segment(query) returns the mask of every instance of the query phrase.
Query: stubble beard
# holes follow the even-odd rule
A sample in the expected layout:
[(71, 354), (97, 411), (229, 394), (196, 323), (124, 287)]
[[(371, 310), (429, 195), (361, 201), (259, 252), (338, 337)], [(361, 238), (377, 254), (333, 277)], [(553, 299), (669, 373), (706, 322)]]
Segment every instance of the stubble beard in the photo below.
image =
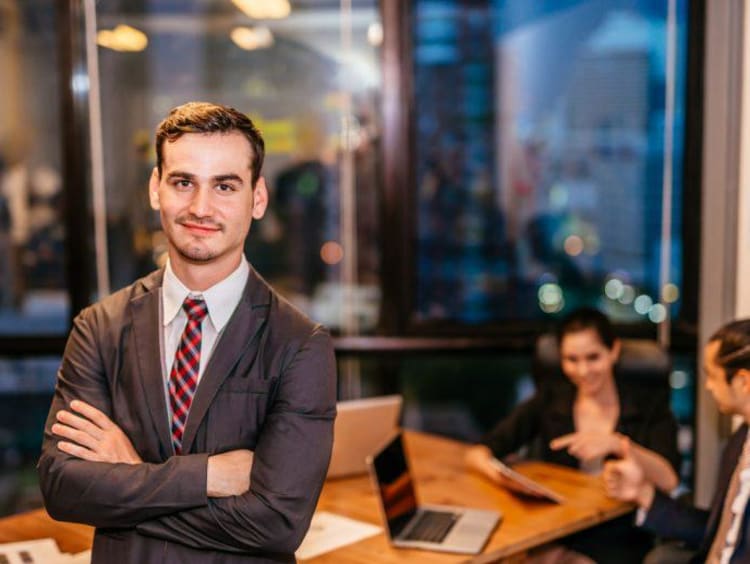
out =
[[(210, 262), (222, 254), (205, 246), (188, 241), (179, 245), (177, 238), (177, 232), (170, 242), (177, 253), (184, 259), (189, 262), (196, 264), (204, 264)], [(202, 221), (191, 216), (185, 217), (178, 217), (175, 222), (178, 226), (183, 226), (184, 222), (188, 221), (213, 227), (218, 227), (223, 233), (223, 229), (221, 225), (213, 222)]]
[(195, 247), (188, 245), (181, 246), (174, 246), (175, 249), (180, 256), (187, 261), (193, 263), (204, 264), (210, 262), (216, 258), (219, 254), (209, 249)]

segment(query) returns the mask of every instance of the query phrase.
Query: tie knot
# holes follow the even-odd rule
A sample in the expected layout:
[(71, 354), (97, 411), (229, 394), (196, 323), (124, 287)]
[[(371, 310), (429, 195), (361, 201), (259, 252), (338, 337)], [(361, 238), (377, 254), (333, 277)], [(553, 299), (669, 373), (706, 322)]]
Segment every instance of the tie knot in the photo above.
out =
[(189, 319), (201, 323), (208, 313), (206, 302), (200, 298), (193, 298), (187, 297), (182, 306)]

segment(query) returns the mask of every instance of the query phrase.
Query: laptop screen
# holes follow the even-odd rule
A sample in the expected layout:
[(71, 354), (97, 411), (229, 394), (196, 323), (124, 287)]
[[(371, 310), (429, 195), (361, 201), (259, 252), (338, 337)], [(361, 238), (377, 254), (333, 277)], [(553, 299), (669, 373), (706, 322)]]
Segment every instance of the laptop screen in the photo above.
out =
[(387, 523), (392, 538), (397, 537), (417, 511), (417, 502), (413, 484), (407, 463), (401, 435), (400, 432), (373, 460), (373, 466), (378, 485), (378, 489)]

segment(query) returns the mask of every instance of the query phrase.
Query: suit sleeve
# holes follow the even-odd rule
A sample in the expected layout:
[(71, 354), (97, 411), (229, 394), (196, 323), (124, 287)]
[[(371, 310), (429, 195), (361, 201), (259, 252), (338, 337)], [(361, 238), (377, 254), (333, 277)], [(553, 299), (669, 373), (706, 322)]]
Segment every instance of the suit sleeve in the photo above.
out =
[(332, 448), (336, 395), (335, 361), (331, 341), (326, 331), (318, 327), (300, 348), (280, 375), (277, 394), (260, 436), (254, 455), (250, 491), (240, 496), (208, 500), (207, 507), (180, 512), (141, 523), (137, 528), (139, 533), (202, 549), (235, 552), (268, 552), (291, 553), (299, 546), (307, 530), (324, 482)]
[(531, 441), (538, 433), (541, 407), (543, 402), (541, 394), (537, 392), (534, 396), (514, 408), (512, 412), (483, 437), (481, 443), (490, 448), (496, 457), (503, 457), (516, 451)]
[(684, 505), (657, 490), (651, 507), (648, 511), (642, 527), (660, 536), (682, 540), (694, 547), (699, 546), (703, 540), (709, 516), (708, 511)]
[(58, 410), (67, 408), (72, 400), (77, 399), (87, 402), (112, 417), (112, 404), (100, 346), (99, 333), (93, 310), (88, 309), (75, 319), (58, 374), (55, 392), (45, 427), (41, 456), (38, 465), (40, 484), (47, 511), (54, 519), (84, 523), (98, 527), (131, 527), (146, 519), (207, 503), (206, 488), (207, 455), (203, 454), (171, 458), (162, 464), (145, 463), (133, 465), (85, 461), (66, 454), (57, 448), (58, 439), (50, 432)]

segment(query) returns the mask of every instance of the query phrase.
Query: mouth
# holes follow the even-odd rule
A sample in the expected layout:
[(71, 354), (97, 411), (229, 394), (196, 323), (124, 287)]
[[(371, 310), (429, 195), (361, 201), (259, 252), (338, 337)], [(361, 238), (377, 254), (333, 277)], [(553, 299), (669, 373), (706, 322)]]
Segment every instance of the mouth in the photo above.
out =
[(180, 221), (177, 223), (190, 232), (199, 235), (209, 235), (220, 232), (222, 228), (218, 225), (209, 223), (203, 223), (191, 221)]

